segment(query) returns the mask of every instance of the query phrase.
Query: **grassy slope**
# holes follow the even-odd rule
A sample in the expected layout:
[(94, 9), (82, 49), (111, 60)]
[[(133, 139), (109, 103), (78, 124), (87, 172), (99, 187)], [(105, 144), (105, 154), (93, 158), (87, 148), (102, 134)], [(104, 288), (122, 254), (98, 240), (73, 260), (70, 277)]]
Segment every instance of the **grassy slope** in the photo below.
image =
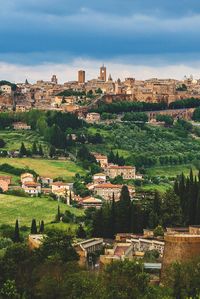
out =
[(21, 158), (0, 158), (0, 164), (7, 163), (16, 167), (23, 168), (29, 168), (35, 170), (39, 175), (44, 176), (48, 176), (54, 178), (61, 176), (62, 177), (67, 181), (70, 182), (72, 181), (75, 174), (77, 173), (84, 174), (85, 172), (83, 169), (78, 166), (73, 162), (69, 161), (47, 160), (43, 159)]
[[(38, 221), (44, 220), (46, 224), (54, 220), (57, 212), (57, 207), (58, 203), (56, 201), (46, 198), (34, 198), (28, 197), (26, 198), (6, 195), (0, 194), (0, 224), (7, 224), (14, 225), (16, 219), (19, 219), (21, 227), (22, 225), (30, 226), (32, 218), (34, 218)], [(84, 211), (69, 207), (62, 203), (60, 203), (61, 212), (65, 212), (63, 211), (68, 210), (77, 215), (82, 215)]]
[(189, 175), (190, 170), (192, 167), (194, 175), (195, 173), (196, 175), (198, 171), (197, 170), (194, 166), (188, 164), (186, 165), (180, 165), (170, 166), (154, 167), (147, 169), (147, 174), (151, 176), (160, 176), (173, 177), (179, 175), (183, 172), (186, 176)]
[(21, 130), (17, 131), (11, 130), (13, 131), (7, 130), (1, 130), (0, 133), (0, 138), (2, 138), (6, 143), (5, 149), (8, 150), (19, 150), (20, 146), (21, 146), (21, 142), (24, 142), (25, 146), (30, 149), (31, 148), (34, 141), (40, 144), (42, 144), (43, 148), (47, 147), (47, 145), (43, 140), (40, 135), (35, 132), (30, 130), (26, 131)]

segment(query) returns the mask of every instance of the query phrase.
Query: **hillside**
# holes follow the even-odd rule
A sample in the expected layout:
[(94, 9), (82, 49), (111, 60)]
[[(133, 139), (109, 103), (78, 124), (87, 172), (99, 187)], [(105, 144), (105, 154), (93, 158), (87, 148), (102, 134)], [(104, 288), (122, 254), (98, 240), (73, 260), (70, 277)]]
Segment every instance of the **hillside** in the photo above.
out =
[[(35, 172), (41, 176), (54, 178), (61, 177), (67, 182), (72, 182), (74, 177), (76, 173), (83, 174), (81, 175), (85, 174), (85, 171), (80, 167), (73, 162), (71, 161), (65, 161), (41, 159), (25, 158), (0, 158), (0, 164), (7, 163), (15, 167), (22, 168), (29, 168), (35, 171)], [(16, 183), (17, 178), (18, 177), (14, 176), (14, 180)]]
[[(38, 198), (24, 197), (20, 197), (5, 195), (0, 194), (0, 225), (5, 224), (14, 225), (17, 218), (19, 221), (21, 226), (26, 226), (30, 227), (32, 219), (34, 218), (38, 221), (44, 220), (45, 224), (49, 223), (52, 221), (54, 221), (57, 210), (58, 202), (54, 200), (50, 199), (46, 197)], [(78, 216), (82, 215), (84, 211), (69, 207), (65, 204), (60, 202), (59, 204), (60, 206), (61, 212), (65, 212), (67, 210)], [(62, 226), (66, 226), (63, 223)]]

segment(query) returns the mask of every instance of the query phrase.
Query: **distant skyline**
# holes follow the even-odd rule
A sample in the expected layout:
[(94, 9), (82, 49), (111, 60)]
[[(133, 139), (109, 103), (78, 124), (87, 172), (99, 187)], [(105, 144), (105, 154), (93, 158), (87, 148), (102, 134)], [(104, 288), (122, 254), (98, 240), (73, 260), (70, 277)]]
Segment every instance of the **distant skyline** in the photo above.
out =
[(184, 75), (192, 75), (196, 78), (200, 78), (200, 2), (196, 0), (162, 0), (94, 0), (59, 0), (55, 1), (49, 0), (7, 0), (2, 3), (0, 14), (0, 79), (5, 79), (16, 82), (23, 81), (27, 78), (30, 82), (41, 79), (47, 80), (55, 73), (61, 83), (70, 80), (76, 80), (78, 68), (86, 69), (86, 78), (89, 79), (98, 76), (99, 67), (104, 63), (114, 79), (130, 76), (139, 79), (145, 79), (153, 77), (183, 79)]

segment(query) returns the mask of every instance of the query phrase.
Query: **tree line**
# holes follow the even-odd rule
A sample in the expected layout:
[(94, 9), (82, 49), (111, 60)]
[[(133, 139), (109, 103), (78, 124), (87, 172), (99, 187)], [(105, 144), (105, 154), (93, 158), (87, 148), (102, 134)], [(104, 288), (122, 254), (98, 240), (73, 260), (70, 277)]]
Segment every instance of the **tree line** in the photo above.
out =
[(92, 110), (92, 112), (97, 112), (101, 114), (104, 113), (112, 113), (119, 114), (125, 112), (137, 112), (154, 111), (159, 110), (176, 109), (191, 108), (195, 108), (200, 106), (200, 100), (192, 97), (193, 98), (189, 98), (175, 101), (168, 104), (165, 102), (154, 103), (144, 102), (130, 102), (128, 101), (114, 102), (110, 104), (104, 104), (100, 103), (98, 107), (98, 108)]
[(92, 235), (96, 237), (113, 238), (118, 233), (130, 233), (141, 234), (145, 228), (155, 229), (159, 225), (163, 226), (161, 227), (177, 226), (182, 224), (182, 217), (180, 199), (172, 189), (163, 194), (156, 192), (153, 197), (148, 197), (145, 199), (138, 201), (131, 200), (127, 186), (123, 186), (121, 192), (120, 200), (116, 202), (113, 194), (112, 202), (104, 203), (101, 209), (97, 210), (88, 209), (86, 213), (86, 224), (90, 227)]

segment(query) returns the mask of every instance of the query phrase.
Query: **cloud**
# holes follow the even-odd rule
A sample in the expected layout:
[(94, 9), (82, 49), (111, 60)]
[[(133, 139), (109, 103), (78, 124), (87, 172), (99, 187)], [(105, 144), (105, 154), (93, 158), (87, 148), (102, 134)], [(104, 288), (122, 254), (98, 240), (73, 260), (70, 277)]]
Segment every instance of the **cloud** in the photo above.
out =
[(39, 66), (46, 68), (50, 65), (58, 66), (71, 65), (76, 61), (83, 59), (87, 61), (94, 61), (116, 63), (122, 64), (128, 68), (128, 65), (145, 66), (153, 70), (172, 65), (178, 65), (180, 71), (180, 65), (188, 67), (188, 71), (192, 68), (196, 60), (200, 60), (200, 35), (199, 31), (200, 23), (200, 2), (196, 0), (166, 1), (152, 0), (67, 0), (5, 0), (0, 11), (0, 60), (7, 65), (17, 66), (21, 69), (27, 67), (27, 71), (30, 67), (33, 75)]
[[(79, 69), (84, 69), (86, 72), (86, 76), (87, 80), (98, 77), (99, 73), (99, 68), (102, 64), (102, 62), (98, 60), (94, 60), (78, 58), (74, 60), (67, 64), (63, 64), (55, 63), (57, 64), (50, 63), (35, 65), (25, 65), (9, 64), (4, 62), (0, 62), (0, 72), (2, 79), (9, 80), (16, 83), (23, 82), (27, 79), (32, 83), (40, 79), (45, 80), (49, 80), (53, 74), (56, 74), (58, 78), (60, 83), (72, 80), (77, 80), (77, 73)], [(200, 60), (195, 63), (195, 65), (191, 64), (190, 66), (180, 63), (167, 65), (165, 64), (161, 64), (154, 66), (149, 66), (145, 64), (129, 64), (123, 63), (119, 61), (105, 61), (105, 65), (107, 66), (107, 70), (112, 76), (115, 81), (119, 76), (122, 80), (128, 77), (133, 77), (139, 80), (147, 79), (152, 77), (165, 78), (173, 78), (182, 80), (185, 75), (189, 76), (192, 74), (195, 78), (199, 77)]]

